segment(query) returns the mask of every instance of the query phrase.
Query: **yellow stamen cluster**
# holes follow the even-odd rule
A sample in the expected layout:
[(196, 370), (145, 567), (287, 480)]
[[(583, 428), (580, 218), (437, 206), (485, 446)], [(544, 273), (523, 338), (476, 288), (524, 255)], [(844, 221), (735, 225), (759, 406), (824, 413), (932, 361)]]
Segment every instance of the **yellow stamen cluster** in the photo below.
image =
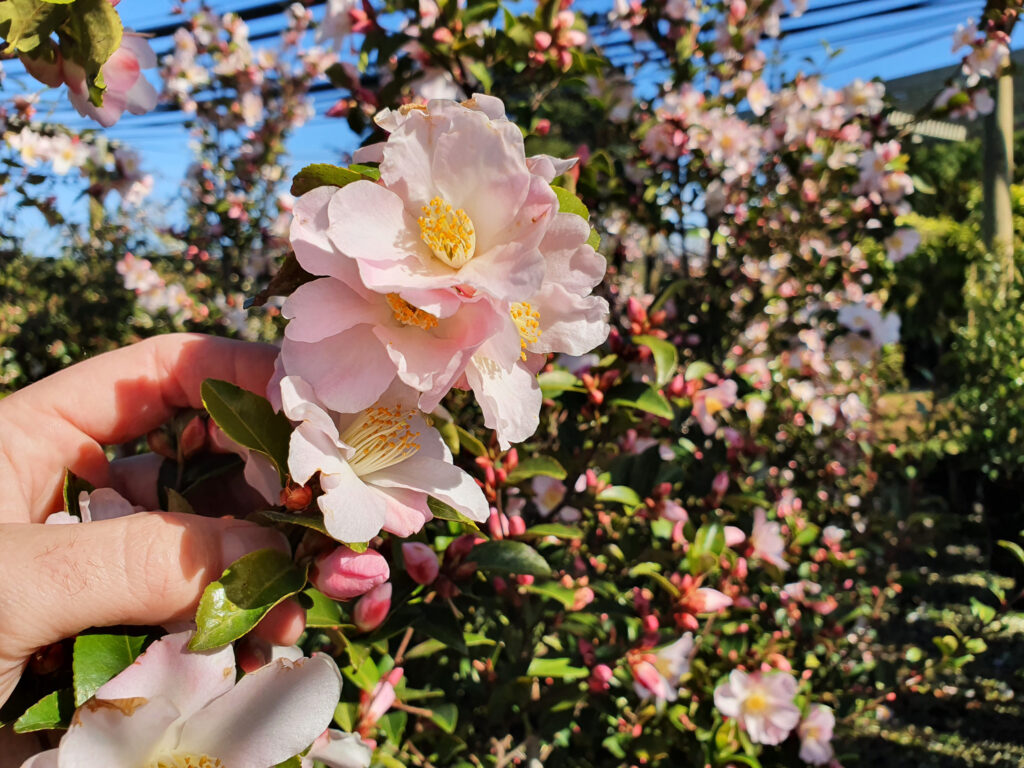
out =
[(476, 239), (474, 227), (467, 213), (462, 209), (455, 209), (441, 197), (435, 197), (422, 210), (425, 215), (418, 218), (422, 239), (437, 258), (449, 266), (456, 269), (461, 268), (473, 258), (475, 251)]
[(411, 431), (410, 420), (416, 412), (397, 405), (391, 408), (377, 407), (366, 409), (357, 418), (341, 435), (341, 439), (356, 451), (348, 464), (359, 477), (394, 465), (410, 457), (422, 447), (416, 441), (420, 433)]
[(150, 764), (147, 768), (226, 768), (221, 760), (205, 755), (177, 754), (163, 756)]
[(394, 318), (404, 325), (414, 325), (425, 330), (430, 330), (438, 325), (438, 318), (427, 311), (417, 308), (403, 299), (396, 293), (387, 293), (386, 300), (393, 313)]
[(537, 342), (541, 336), (539, 311), (533, 309), (529, 302), (516, 302), (511, 305), (511, 316), (519, 331), (521, 343), (521, 357), (524, 362), (527, 358), (526, 353), (528, 345)]
[(744, 710), (748, 713), (756, 715), (764, 713), (768, 708), (768, 702), (767, 697), (760, 691), (758, 690), (751, 693), (746, 699), (744, 703)]

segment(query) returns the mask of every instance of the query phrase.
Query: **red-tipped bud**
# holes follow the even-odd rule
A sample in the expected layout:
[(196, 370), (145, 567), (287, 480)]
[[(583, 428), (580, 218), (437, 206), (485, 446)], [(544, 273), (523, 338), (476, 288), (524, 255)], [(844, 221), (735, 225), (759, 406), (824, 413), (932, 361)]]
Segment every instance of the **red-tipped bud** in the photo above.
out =
[(386, 618), (391, 606), (392, 586), (390, 581), (375, 587), (358, 600), (353, 611), (353, 621), (359, 630), (363, 632), (369, 632), (380, 626)]
[(182, 431), (179, 441), (182, 456), (187, 458), (199, 452), (206, 445), (207, 429), (203, 419), (198, 415), (191, 419)]
[(344, 546), (340, 546), (316, 560), (313, 571), (312, 582), (316, 588), (332, 599), (339, 600), (347, 600), (364, 594), (385, 583), (390, 576), (389, 565), (382, 555), (374, 550), (358, 553)]
[(281, 504), (291, 511), (295, 512), (302, 511), (308, 508), (312, 500), (313, 493), (311, 488), (307, 486), (290, 485), (281, 491), (280, 498)]
[(712, 490), (715, 495), (720, 497), (723, 496), (728, 489), (730, 482), (729, 477), (727, 472), (722, 471), (715, 476), (712, 482)]
[(419, 542), (409, 542), (402, 545), (402, 552), (406, 570), (411, 579), (420, 585), (430, 585), (438, 576), (440, 565), (438, 558), (434, 551), (427, 545)]
[(526, 529), (526, 525), (524, 519), (519, 515), (515, 515), (508, 517), (508, 528), (510, 536), (519, 536), (525, 533)]

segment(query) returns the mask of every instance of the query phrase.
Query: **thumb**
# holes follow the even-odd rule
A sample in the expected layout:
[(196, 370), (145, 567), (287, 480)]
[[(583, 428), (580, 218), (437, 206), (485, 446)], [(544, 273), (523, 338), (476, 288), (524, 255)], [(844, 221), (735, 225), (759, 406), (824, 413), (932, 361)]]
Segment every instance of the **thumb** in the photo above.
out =
[(70, 525), (0, 524), (0, 560), (4, 565), (5, 578), (0, 581), (0, 662), (25, 658), (38, 648), (91, 627), (126, 624), (157, 625), (190, 617), (205, 587), (231, 563), (248, 552), (267, 547), (287, 551), (287, 542), (280, 533), (245, 521), (161, 512), (145, 512), (114, 519)]

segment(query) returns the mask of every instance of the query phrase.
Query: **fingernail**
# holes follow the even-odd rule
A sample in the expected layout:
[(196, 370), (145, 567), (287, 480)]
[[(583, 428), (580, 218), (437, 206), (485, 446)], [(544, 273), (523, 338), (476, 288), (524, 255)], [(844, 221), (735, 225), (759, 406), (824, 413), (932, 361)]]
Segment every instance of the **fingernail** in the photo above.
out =
[(283, 552), (289, 552), (287, 539), (279, 532), (250, 523), (241, 523), (226, 529), (221, 538), (221, 549), (222, 571), (246, 554), (262, 549), (276, 549)]

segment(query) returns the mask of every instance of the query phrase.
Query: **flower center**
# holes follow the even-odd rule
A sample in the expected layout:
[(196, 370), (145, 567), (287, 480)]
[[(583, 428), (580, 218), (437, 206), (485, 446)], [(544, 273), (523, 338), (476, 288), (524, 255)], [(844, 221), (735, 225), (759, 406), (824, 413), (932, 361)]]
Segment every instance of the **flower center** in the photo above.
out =
[(175, 753), (177, 754), (164, 755), (148, 765), (147, 768), (225, 768), (221, 760), (207, 755), (198, 755)]
[(421, 433), (411, 431), (409, 419), (415, 414), (413, 410), (404, 410), (399, 404), (392, 408), (376, 407), (363, 411), (341, 436), (341, 440), (351, 446), (356, 451), (348, 463), (357, 476), (362, 476), (392, 466), (410, 457), (421, 448), (415, 440)]
[(403, 299), (396, 293), (387, 293), (386, 300), (393, 313), (394, 318), (404, 325), (414, 325), (425, 330), (430, 330), (438, 325), (438, 318), (424, 310), (417, 308)]
[(469, 217), (463, 209), (455, 209), (441, 197), (435, 197), (422, 210), (425, 215), (418, 218), (422, 239), (437, 258), (449, 266), (456, 269), (460, 268), (473, 258), (476, 244), (475, 230)]
[(745, 709), (748, 713), (756, 715), (762, 714), (768, 709), (768, 701), (764, 694), (760, 691), (753, 691), (747, 698), (745, 702)]
[(510, 314), (519, 331), (521, 343), (521, 360), (526, 361), (526, 353), (528, 345), (535, 343), (539, 340), (541, 333), (539, 321), (539, 312), (533, 309), (529, 302), (516, 302), (511, 305)]

